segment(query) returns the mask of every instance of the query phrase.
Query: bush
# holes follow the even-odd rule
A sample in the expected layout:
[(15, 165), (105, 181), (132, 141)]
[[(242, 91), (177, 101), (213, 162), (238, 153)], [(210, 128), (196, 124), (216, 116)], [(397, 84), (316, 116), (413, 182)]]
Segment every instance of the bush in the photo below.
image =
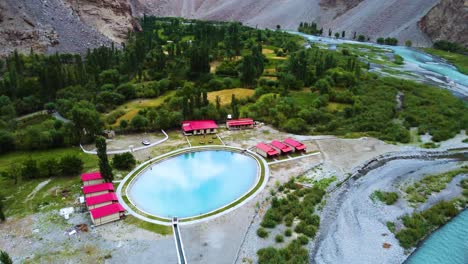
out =
[(63, 175), (70, 176), (78, 175), (82, 172), (84, 163), (83, 162), (80, 158), (79, 158), (75, 156), (69, 155), (61, 158), (60, 163), (60, 167)]
[(386, 224), (388, 229), (393, 233), (395, 233), (395, 223), (393, 222), (388, 221)]
[(301, 235), (298, 237), (298, 242), (299, 240), (300, 244), (305, 245), (307, 245), (309, 241), (307, 237), (303, 235)]
[(257, 229), (257, 233), (256, 231), (257, 235), (261, 238), (265, 238), (268, 237), (268, 233), (269, 234), (265, 229), (260, 227), (261, 228)]
[(385, 192), (379, 191), (377, 190), (371, 195), (373, 199), (374, 197), (380, 201), (386, 203), (384, 204), (390, 205), (394, 204), (398, 199), (399, 197), (397, 193), (395, 192)]
[(286, 237), (290, 237), (292, 234), (292, 230), (288, 228), (289, 229), (286, 229), (284, 233)]
[(115, 155), (112, 160), (112, 166), (117, 169), (120, 170), (129, 170), (133, 168), (136, 164), (136, 161), (134, 157), (131, 153), (127, 152), (126, 153), (120, 154)]
[(281, 243), (284, 242), (284, 237), (281, 235), (279, 234), (275, 236), (275, 240), (277, 243)]

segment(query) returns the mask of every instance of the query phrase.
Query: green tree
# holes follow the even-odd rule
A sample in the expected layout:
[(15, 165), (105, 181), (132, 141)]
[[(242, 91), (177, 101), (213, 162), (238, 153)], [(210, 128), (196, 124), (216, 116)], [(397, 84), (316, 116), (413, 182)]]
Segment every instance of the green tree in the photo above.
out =
[(345, 38), (346, 32), (344, 31), (343, 30), (341, 36), (342, 34), (342, 38)]
[(412, 41), (410, 40), (406, 40), (405, 45), (405, 46), (410, 47), (412, 46)]
[(37, 178), (41, 175), (40, 174), (39, 170), (37, 166), (37, 161), (32, 159), (31, 157), (23, 162), (21, 170), (21, 175), (23, 179), (30, 179)]
[(253, 84), (254, 81), (257, 75), (255, 64), (255, 59), (250, 55), (246, 55), (243, 59), (241, 66), (241, 80), (244, 84), (249, 85)]
[(122, 130), (125, 130), (128, 126), (128, 121), (123, 119), (123, 120), (120, 121), (119, 126)]
[(114, 178), (112, 171), (112, 169), (109, 163), (107, 153), (107, 147), (105, 138), (101, 136), (97, 136), (96, 141), (97, 155), (99, 159), (99, 164), (100, 172), (103, 178), (106, 182), (112, 182)]
[(136, 164), (136, 161), (134, 157), (131, 153), (127, 152), (122, 154), (117, 154), (113, 157), (112, 162), (113, 167), (120, 170), (129, 170), (133, 168)]
[(4, 251), (0, 251), (0, 263), (3, 264), (13, 264), (13, 262), (9, 255)]
[(70, 176), (72, 176), (80, 174), (83, 170), (84, 162), (78, 157), (70, 155), (68, 155), (61, 158), (60, 163), (59, 165), (63, 175)]
[(51, 177), (58, 176), (60, 173), (60, 169), (59, 162), (55, 159), (48, 159), (50, 160), (45, 160), (40, 162), (38, 166), (40, 173), (42, 177)]
[(89, 102), (85, 101), (81, 101), (74, 106), (71, 110), (71, 119), (75, 125), (77, 132), (81, 137), (86, 135), (93, 136), (99, 133), (102, 127), (102, 122), (100, 118), (100, 114), (96, 110), (93, 104)]
[(340, 34), (341, 33), (337, 32), (334, 34), (336, 36), (334, 37), (338, 39), (340, 36)]
[[(4, 213), (4, 206), (3, 202), (4, 198), (1, 194), (0, 196), (0, 222), (1, 222), (5, 221), (6, 217)], [(1, 255), (0, 257), (0, 263), (2, 260)]]

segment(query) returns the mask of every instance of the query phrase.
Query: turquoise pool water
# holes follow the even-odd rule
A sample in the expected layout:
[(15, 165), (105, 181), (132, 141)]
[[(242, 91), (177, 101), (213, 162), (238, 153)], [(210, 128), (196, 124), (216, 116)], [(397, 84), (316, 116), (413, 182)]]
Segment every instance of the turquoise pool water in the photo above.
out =
[(183, 218), (201, 215), (220, 208), (236, 200), (249, 191), (257, 181), (257, 163), (254, 158), (238, 153), (227, 151), (200, 151), (183, 154), (152, 165), (143, 171), (134, 181), (128, 191), (132, 202), (140, 209), (150, 214), (162, 217), (175, 217)]
[(429, 237), (408, 259), (404, 264), (464, 264), (468, 263), (468, 209), (466, 209), (444, 226)]

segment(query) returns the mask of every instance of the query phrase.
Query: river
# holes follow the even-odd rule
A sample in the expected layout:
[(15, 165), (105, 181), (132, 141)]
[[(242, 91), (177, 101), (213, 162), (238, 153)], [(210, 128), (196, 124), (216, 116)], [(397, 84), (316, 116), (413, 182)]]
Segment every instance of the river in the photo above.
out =
[(462, 98), (466, 101), (468, 100), (468, 76), (458, 71), (457, 68), (442, 59), (415, 48), (403, 46), (394, 46), (384, 45), (368, 42), (360, 42), (351, 40), (330, 38), (305, 34), (297, 32), (288, 32), (302, 36), (309, 40), (309, 41), (331, 45), (348, 44), (356, 44), (373, 46), (389, 50), (404, 58), (405, 62), (402, 68), (405, 72), (410, 72), (416, 76), (414, 79), (418, 80), (450, 90), (455, 96)]
[(441, 228), (428, 237), (422, 244), (408, 259), (404, 264), (464, 264), (468, 263), (468, 209), (466, 209)]

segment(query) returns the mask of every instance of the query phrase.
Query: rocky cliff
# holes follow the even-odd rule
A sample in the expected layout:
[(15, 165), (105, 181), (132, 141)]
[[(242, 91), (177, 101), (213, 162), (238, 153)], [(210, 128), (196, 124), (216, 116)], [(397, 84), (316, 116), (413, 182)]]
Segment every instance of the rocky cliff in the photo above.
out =
[(135, 21), (132, 15), (132, 10), (130, 4), (127, 0), (64, 0), (68, 2), (73, 10), (84, 23), (92, 27), (113, 41), (119, 43), (124, 42), (129, 30), (140, 30), (139, 25)]
[(466, 47), (468, 47), (468, 0), (443, 0), (435, 6), (420, 20), (418, 24), (422, 31), (426, 33), (433, 41), (442, 40), (448, 40), (452, 42), (460, 43)]

